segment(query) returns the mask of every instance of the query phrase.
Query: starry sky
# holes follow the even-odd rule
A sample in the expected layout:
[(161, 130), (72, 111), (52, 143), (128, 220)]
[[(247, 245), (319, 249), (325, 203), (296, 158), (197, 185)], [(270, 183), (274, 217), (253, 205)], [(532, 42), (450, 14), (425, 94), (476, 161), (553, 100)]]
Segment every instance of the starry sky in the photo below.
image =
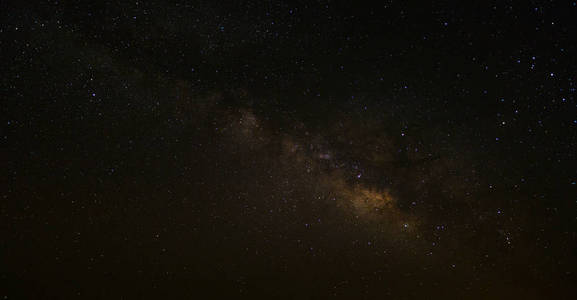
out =
[(199, 297), (234, 299), (566, 299), (577, 293), (577, 42), (577, 3), (573, 1), (499, 1), (469, 2), (384, 0), (374, 4), (348, 1), (53, 1), (8, 1), (0, 3), (0, 99), (0, 296), (6, 299), (189, 299)]

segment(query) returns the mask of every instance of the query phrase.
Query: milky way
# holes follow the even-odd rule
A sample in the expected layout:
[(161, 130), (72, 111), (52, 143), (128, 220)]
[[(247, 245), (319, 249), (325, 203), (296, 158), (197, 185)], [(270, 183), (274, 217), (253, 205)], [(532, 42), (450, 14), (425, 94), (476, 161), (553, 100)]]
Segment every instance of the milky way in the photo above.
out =
[(386, 1), (377, 5), (333, 1), (273, 2), (262, 4), (249, 1), (125, 2), (78, 1), (71, 3), (52, 2), (1, 4), (0, 50), (2, 54), (0, 158), (0, 297), (40, 299), (194, 298), (223, 299), (489, 299), (565, 299), (575, 295), (577, 267), (577, 158), (577, 114), (575, 76), (575, 3), (534, 1), (527, 3), (417, 3)]

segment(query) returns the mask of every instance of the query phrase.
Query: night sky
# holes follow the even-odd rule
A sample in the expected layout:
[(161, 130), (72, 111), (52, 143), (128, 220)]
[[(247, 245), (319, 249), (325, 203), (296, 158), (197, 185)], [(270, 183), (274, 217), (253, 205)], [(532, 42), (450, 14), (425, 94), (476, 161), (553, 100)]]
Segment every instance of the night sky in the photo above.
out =
[(229, 299), (568, 299), (577, 295), (577, 3), (573, 1), (382, 1), (327, 1), (1, 1), (0, 10), (0, 298), (5, 299)]

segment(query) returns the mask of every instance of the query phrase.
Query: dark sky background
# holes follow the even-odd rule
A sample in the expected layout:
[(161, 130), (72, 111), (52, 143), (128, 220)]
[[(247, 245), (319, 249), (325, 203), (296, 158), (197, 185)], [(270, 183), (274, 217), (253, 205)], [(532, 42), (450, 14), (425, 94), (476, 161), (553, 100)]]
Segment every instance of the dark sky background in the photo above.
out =
[(573, 1), (458, 1), (390, 1), (365, 3), (358, 1), (121, 1), (13, 1), (0, 3), (0, 98), (0, 296), (4, 299), (239, 299), (567, 299), (577, 294), (577, 71), (577, 3)]

